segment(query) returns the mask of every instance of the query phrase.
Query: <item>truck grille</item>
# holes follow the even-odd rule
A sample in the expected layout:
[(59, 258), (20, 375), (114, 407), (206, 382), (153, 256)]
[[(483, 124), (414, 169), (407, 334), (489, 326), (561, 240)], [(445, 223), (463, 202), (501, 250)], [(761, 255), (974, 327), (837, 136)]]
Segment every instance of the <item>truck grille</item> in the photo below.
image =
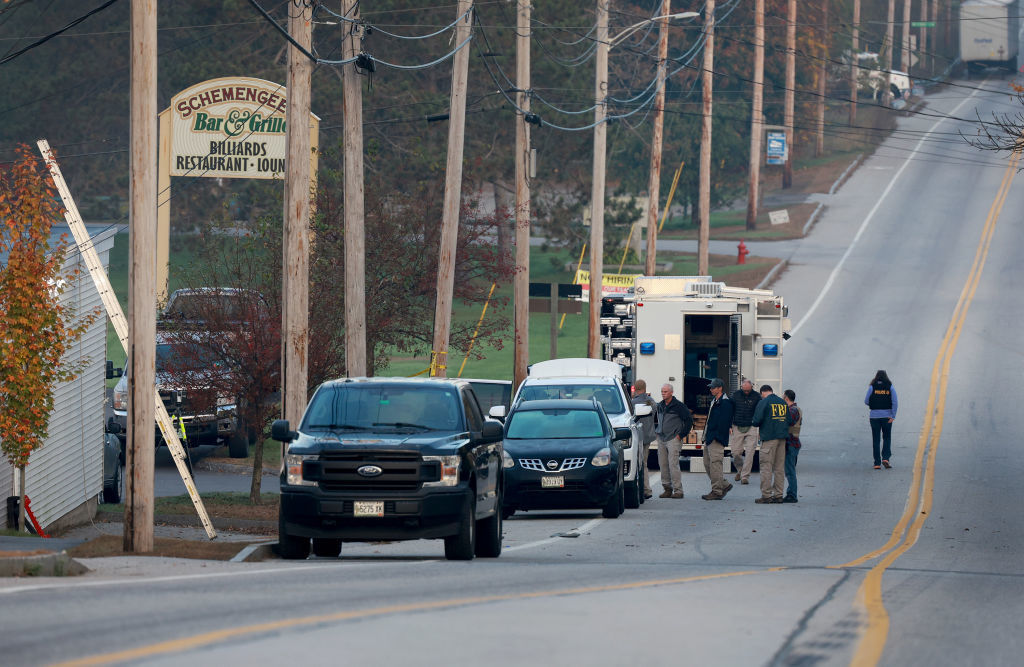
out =
[[(360, 491), (417, 491), (424, 481), (435, 481), (440, 479), (440, 470), (435, 462), (424, 463), (417, 453), (349, 452), (328, 452), (322, 454), (316, 465), (320, 470), (307, 470), (306, 478), (317, 480), (321, 489), (329, 492)], [(358, 469), (368, 465), (378, 466), (383, 471), (379, 476), (367, 477), (357, 473)]]

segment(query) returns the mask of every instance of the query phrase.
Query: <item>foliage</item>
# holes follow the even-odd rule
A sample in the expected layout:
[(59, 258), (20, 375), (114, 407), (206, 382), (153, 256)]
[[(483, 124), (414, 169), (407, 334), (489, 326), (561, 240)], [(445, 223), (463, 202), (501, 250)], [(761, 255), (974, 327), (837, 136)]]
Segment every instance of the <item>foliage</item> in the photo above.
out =
[(64, 238), (53, 248), (49, 244), (51, 227), (61, 216), (53, 188), (40, 159), (33, 156), (29, 146), (19, 148), (19, 160), (0, 176), (0, 256), (6, 255), (6, 265), (0, 267), (0, 447), (13, 466), (25, 468), (32, 452), (43, 444), (47, 436), (55, 384), (75, 378), (86, 362), (68, 363), (62, 358), (69, 345), (81, 336), (99, 314), (95, 312), (77, 316), (69, 305), (61, 303), (60, 296), (77, 277), (76, 272), (65, 273), (63, 268), (66, 246)]

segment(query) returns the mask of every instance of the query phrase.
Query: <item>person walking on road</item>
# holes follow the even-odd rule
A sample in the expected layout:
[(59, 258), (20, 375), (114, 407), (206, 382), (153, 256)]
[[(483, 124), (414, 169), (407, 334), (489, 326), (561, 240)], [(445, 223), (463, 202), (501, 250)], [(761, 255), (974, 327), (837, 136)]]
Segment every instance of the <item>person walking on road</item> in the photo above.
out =
[(752, 423), (760, 429), (761, 444), (760, 457), (760, 479), (761, 497), (754, 501), (759, 504), (778, 503), (783, 502), (785, 451), (784, 445), (789, 433), (787, 421), (788, 407), (784, 400), (773, 393), (773, 388), (767, 384), (761, 386), (760, 391), (762, 399), (757, 406)]
[(643, 473), (643, 490), (644, 498), (648, 499), (653, 496), (649, 478), (642, 463), (646, 461), (649, 445), (655, 441), (655, 415), (656, 403), (647, 391), (646, 381), (638, 378), (634, 384), (632, 400), (634, 405), (647, 405), (651, 407), (652, 411), (650, 415), (638, 419), (642, 429), (643, 441), (643, 451), (641, 457), (637, 457)]
[(782, 498), (784, 503), (798, 503), (796, 468), (801, 442), (799, 437), (802, 424), (802, 413), (796, 402), (796, 393), (791, 389), (786, 389), (783, 396), (788, 408), (787, 415), (788, 435), (786, 440), (784, 469), (787, 483), (786, 495)]
[(723, 465), (725, 445), (729, 442), (734, 410), (732, 402), (725, 393), (724, 382), (718, 378), (713, 378), (709, 386), (713, 399), (709, 408), (707, 421), (704, 433), (704, 444), (703, 459), (706, 472), (711, 482), (711, 492), (702, 496), (703, 500), (721, 500), (732, 488), (732, 484), (725, 481), (723, 471)]
[[(896, 416), (898, 405), (897, 394), (885, 370), (878, 370), (868, 389), (864, 402), (869, 408), (869, 417), (872, 434), (873, 457), (874, 469), (891, 468), (890, 460), (891, 456), (891, 438), (892, 424)], [(882, 440), (881, 453), (879, 447), (880, 435)]]
[(735, 391), (731, 397), (734, 409), (734, 413), (729, 443), (732, 458), (737, 471), (734, 481), (739, 481), (743, 484), (748, 484), (753, 462), (754, 453), (759, 437), (759, 429), (752, 425), (752, 418), (757, 405), (761, 398), (759, 394), (753, 390), (752, 382), (748, 379), (744, 379), (739, 390)]
[(656, 405), (657, 422), (656, 433), (659, 465), (663, 490), (660, 498), (684, 498), (679, 461), (682, 439), (688, 435), (693, 425), (692, 415), (686, 405), (674, 397), (672, 384), (665, 383), (661, 389), (662, 400)]

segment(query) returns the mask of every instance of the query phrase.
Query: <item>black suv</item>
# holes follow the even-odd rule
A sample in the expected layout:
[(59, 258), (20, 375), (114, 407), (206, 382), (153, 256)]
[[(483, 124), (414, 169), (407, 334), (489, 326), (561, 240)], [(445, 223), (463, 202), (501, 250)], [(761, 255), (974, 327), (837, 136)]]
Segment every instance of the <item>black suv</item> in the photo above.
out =
[(343, 541), (444, 539), (446, 558), (462, 560), (500, 556), (502, 541), (501, 493), (503, 486), (502, 425), (484, 418), (472, 388), (466, 381), (399, 378), (355, 378), (330, 381), (320, 386), (311, 399), (296, 433), (285, 419), (273, 422), (272, 438), (288, 444), (281, 479), (278, 554), (287, 559), (307, 558), (311, 547), (316, 556), (337, 557)]

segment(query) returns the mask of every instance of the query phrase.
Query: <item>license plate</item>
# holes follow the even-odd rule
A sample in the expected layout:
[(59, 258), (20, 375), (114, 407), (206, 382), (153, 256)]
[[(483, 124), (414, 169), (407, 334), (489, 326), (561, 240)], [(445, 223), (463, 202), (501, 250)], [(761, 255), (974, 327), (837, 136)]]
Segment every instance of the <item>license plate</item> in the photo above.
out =
[(556, 477), (552, 476), (541, 477), (541, 484), (542, 488), (564, 488), (564, 477), (560, 476)]
[(371, 516), (376, 517), (380, 517), (384, 516), (384, 501), (355, 501), (354, 506), (354, 516), (359, 517)]

